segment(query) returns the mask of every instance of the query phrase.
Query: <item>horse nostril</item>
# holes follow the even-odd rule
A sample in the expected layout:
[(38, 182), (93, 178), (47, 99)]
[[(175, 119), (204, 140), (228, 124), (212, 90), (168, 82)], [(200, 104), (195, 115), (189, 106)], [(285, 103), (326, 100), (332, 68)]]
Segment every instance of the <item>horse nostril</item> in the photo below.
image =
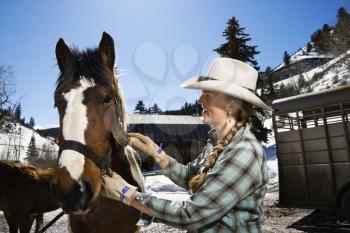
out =
[(89, 182), (85, 180), (82, 180), (81, 184), (80, 182), (81, 188), (82, 196), (80, 201), (83, 206), (85, 206), (91, 199), (93, 195), (92, 194), (92, 188)]

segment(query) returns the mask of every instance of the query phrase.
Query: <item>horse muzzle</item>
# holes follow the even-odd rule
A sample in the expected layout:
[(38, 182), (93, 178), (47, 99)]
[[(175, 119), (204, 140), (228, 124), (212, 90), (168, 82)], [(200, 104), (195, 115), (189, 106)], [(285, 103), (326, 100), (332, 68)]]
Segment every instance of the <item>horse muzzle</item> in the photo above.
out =
[(93, 194), (92, 189), (88, 182), (84, 181), (74, 182), (70, 189), (62, 189), (55, 180), (51, 184), (51, 188), (53, 196), (56, 201), (66, 213), (80, 214), (84, 214), (89, 212), (95, 209), (98, 201), (92, 201)]

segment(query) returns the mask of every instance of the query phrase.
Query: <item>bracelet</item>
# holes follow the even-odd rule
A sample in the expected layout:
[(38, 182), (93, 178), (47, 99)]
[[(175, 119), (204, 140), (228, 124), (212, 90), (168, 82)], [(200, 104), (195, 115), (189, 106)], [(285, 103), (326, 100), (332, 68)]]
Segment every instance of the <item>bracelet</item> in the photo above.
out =
[(125, 186), (124, 186), (121, 191), (120, 195), (120, 199), (119, 199), (122, 203), (125, 198), (125, 192), (126, 194), (129, 190), (129, 187)]
[(163, 151), (163, 147), (162, 149), (163, 143), (161, 143), (158, 148), (157, 151), (158, 154), (161, 154)]

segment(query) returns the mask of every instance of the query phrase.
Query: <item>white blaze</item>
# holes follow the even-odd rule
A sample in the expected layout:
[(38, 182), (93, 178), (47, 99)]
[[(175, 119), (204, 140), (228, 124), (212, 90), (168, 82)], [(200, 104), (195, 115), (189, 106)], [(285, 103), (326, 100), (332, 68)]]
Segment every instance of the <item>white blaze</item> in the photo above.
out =
[[(83, 77), (80, 82), (80, 86), (71, 90), (63, 95), (67, 103), (65, 114), (62, 124), (62, 131), (64, 140), (72, 140), (77, 141), (85, 145), (86, 144), (84, 134), (88, 124), (87, 113), (87, 107), (82, 103), (84, 99), (84, 95), (83, 93), (86, 89), (95, 85), (93, 82), (89, 82)], [(82, 173), (83, 173), (85, 160), (84, 159), (84, 155), (72, 150), (63, 150), (60, 157), (59, 162), (59, 167), (65, 167), (68, 171), (73, 179), (78, 180)]]

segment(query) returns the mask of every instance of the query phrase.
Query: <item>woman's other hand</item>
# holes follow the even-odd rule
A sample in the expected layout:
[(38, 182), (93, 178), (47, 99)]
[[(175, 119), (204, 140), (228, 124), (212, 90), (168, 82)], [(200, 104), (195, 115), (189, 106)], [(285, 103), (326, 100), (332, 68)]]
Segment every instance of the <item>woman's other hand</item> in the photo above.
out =
[(164, 152), (162, 148), (161, 148), (155, 143), (154, 143), (152, 139), (139, 133), (128, 133), (128, 140), (130, 145), (138, 150), (148, 155), (153, 157), (153, 158), (162, 169), (164, 169), (168, 165), (170, 157)]

